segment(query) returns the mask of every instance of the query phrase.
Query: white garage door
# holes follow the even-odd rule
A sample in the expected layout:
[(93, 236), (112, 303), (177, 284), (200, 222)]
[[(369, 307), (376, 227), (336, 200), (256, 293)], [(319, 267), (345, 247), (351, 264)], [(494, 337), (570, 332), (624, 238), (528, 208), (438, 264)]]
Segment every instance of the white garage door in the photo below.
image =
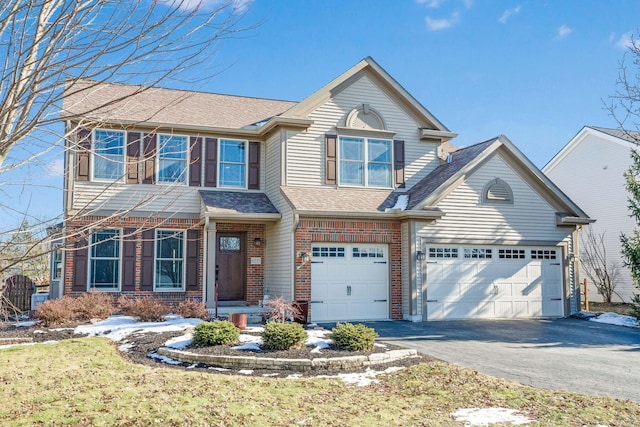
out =
[(469, 246), (427, 246), (426, 257), (426, 281), (427, 285), (426, 298), (427, 320), (437, 320), (481, 318), (563, 317), (562, 271), (561, 250), (555, 247)]
[(311, 320), (315, 322), (328, 321), (377, 320), (389, 318), (389, 262), (387, 245), (365, 244), (332, 244), (317, 243), (312, 245), (311, 276)]

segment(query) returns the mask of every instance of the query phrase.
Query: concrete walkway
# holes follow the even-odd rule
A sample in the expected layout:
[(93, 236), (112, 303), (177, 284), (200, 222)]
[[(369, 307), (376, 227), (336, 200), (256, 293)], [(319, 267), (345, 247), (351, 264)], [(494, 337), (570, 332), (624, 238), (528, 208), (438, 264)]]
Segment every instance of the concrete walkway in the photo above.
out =
[(383, 341), (395, 342), (441, 360), (465, 366), (490, 375), (507, 379), (540, 388), (561, 389), (582, 393), (608, 396), (640, 402), (640, 329), (623, 327), (573, 319), (557, 319), (553, 320), (523, 320), (459, 321), (414, 323), (393, 321), (383, 322), (366, 322), (368, 326), (375, 328)]

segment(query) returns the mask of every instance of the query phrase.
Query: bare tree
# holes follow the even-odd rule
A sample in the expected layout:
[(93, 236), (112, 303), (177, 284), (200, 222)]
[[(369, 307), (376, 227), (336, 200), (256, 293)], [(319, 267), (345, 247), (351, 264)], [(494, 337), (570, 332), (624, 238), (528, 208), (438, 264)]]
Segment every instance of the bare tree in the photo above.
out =
[[(80, 94), (85, 99), (92, 90), (112, 81), (130, 84), (129, 89), (115, 97), (94, 98), (88, 110), (70, 112), (66, 111), (63, 119), (90, 127), (100, 125), (99, 121), (86, 120), (95, 111), (103, 112), (114, 106), (121, 107), (137, 95), (163, 85), (174, 84), (189, 85), (214, 75), (219, 71), (212, 59), (220, 41), (248, 28), (239, 28), (239, 21), (251, 0), (5, 0), (0, 3), (0, 135), (0, 176), (35, 165), (42, 166), (40, 160), (54, 151), (74, 150), (75, 127), (63, 127), (61, 123), (62, 100)], [(29, 222), (30, 242), (24, 243), (25, 231), (20, 226), (0, 228), (0, 278), (13, 269), (42, 258), (43, 249), (51, 241), (45, 229), (61, 221), (61, 217), (39, 220), (33, 214), (18, 209), (16, 214)], [(86, 237), (90, 228), (101, 225), (93, 224), (85, 229), (77, 229), (65, 236), (69, 243)], [(132, 202), (128, 212), (162, 195), (156, 192), (145, 199)], [(0, 197), (0, 205), (7, 210), (16, 210), (6, 197)], [(64, 220), (69, 220), (92, 213), (81, 209)], [(128, 213), (120, 211), (100, 220), (105, 222)], [(0, 179), (0, 192), (7, 181)], [(170, 185), (162, 191), (171, 192)]]
[(586, 227), (580, 237), (582, 249), (581, 258), (581, 263), (585, 273), (588, 278), (594, 285), (603, 298), (604, 302), (611, 303), (614, 294), (617, 295), (615, 291), (616, 285), (616, 281), (619, 276), (621, 267), (619, 263), (610, 259), (607, 255), (606, 246), (604, 241), (606, 232), (599, 233), (595, 233), (591, 227)]

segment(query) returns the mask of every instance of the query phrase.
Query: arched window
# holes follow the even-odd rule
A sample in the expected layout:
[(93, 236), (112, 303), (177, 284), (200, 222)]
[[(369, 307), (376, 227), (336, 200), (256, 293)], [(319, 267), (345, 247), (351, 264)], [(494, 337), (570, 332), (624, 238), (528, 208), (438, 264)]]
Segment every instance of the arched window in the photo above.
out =
[(513, 197), (513, 193), (510, 186), (504, 181), (496, 177), (495, 179), (491, 181), (484, 186), (483, 194), (482, 203), (504, 203), (513, 204), (514, 200)]

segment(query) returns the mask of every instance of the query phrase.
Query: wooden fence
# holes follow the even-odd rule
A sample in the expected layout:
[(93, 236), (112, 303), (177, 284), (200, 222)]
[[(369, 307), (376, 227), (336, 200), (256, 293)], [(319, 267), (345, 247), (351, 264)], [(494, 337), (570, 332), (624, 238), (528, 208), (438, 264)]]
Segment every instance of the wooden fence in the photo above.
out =
[(6, 279), (2, 291), (5, 297), (21, 312), (25, 312), (31, 310), (31, 296), (35, 291), (36, 289), (33, 283), (29, 277), (21, 275), (15, 275)]

